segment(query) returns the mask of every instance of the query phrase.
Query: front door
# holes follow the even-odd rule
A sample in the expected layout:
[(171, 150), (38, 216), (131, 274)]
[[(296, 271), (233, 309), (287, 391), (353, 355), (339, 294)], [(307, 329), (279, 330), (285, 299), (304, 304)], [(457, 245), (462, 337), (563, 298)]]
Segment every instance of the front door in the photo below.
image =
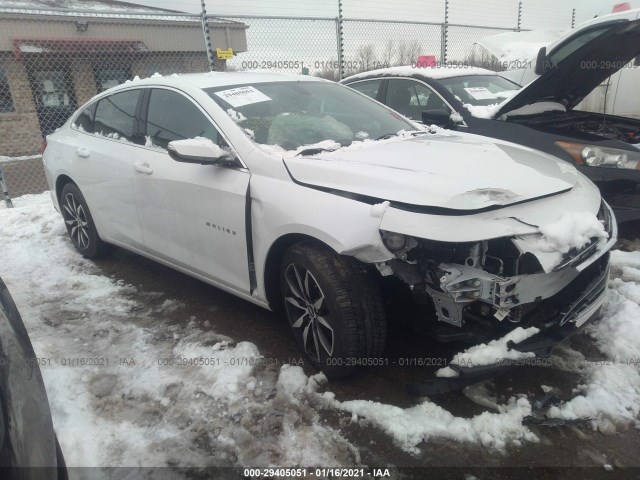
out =
[(223, 147), (227, 145), (211, 120), (192, 100), (173, 90), (156, 88), (151, 90), (146, 124), (147, 144), (144, 155), (136, 158), (134, 188), (145, 246), (148, 252), (175, 265), (245, 293), (250, 291), (245, 221), (245, 207), (250, 175), (246, 170), (218, 166), (181, 163), (170, 158), (165, 149), (171, 140), (204, 137)]
[(77, 108), (73, 85), (68, 70), (62, 67), (56, 66), (56, 68), (46, 69), (27, 69), (30, 71), (29, 78), (42, 134), (44, 138), (64, 124)]

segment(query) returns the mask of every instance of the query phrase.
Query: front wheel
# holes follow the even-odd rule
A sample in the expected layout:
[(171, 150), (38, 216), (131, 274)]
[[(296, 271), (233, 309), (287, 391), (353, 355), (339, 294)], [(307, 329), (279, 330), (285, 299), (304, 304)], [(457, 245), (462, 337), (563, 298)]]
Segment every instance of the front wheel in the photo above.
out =
[(61, 212), (70, 238), (74, 246), (83, 257), (88, 258), (96, 258), (106, 252), (108, 245), (100, 239), (87, 204), (83, 196), (76, 184), (68, 183), (63, 187), (60, 198), (60, 202)]
[(281, 290), (285, 309), (291, 330), (298, 344), (312, 364), (329, 376), (342, 377), (350, 374), (368, 358), (380, 356), (384, 349), (386, 338), (386, 322), (382, 300), (376, 283), (365, 266), (350, 258), (340, 256), (326, 247), (310, 242), (301, 242), (290, 247), (284, 255), (281, 271)]

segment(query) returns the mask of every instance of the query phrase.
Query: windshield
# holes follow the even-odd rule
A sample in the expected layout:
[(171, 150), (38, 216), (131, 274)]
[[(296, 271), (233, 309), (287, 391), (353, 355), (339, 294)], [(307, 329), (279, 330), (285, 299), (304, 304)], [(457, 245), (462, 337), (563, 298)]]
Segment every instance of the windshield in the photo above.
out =
[(398, 114), (387, 109), (376, 102), (346, 87), (329, 82), (311, 81), (288, 81), (210, 88), (205, 90), (256, 143), (271, 145), (277, 145), (287, 150), (292, 150), (305, 145), (312, 145), (329, 139), (344, 146), (358, 140), (375, 139), (402, 131), (414, 130), (415, 126)]
[(497, 75), (479, 75), (475, 76), (465, 76), (443, 79), (439, 81), (443, 86), (463, 104), (470, 104), (474, 106), (484, 106), (498, 104), (517, 93), (521, 86), (504, 78)]

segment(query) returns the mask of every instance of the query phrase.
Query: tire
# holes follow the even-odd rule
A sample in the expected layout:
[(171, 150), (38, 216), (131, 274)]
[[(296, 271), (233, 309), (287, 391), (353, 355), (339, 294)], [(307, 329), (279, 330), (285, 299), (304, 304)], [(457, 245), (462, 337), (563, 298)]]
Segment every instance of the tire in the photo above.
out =
[(77, 186), (71, 183), (67, 183), (63, 188), (60, 197), (60, 206), (63, 218), (71, 240), (75, 248), (83, 257), (91, 259), (96, 258), (106, 253), (108, 249), (108, 245), (100, 239), (88, 206), (82, 194)]
[(282, 299), (287, 318), (296, 342), (314, 366), (333, 378), (347, 376), (360, 366), (367, 364), (366, 359), (380, 356), (384, 351), (386, 339), (386, 321), (384, 307), (379, 289), (372, 275), (364, 265), (351, 258), (341, 256), (329, 249), (313, 242), (301, 242), (290, 247), (283, 256), (280, 278)]

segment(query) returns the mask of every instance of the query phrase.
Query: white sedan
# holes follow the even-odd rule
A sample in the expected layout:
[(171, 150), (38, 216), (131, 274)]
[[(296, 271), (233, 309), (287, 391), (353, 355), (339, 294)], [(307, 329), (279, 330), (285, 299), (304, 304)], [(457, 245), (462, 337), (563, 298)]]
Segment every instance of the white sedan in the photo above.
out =
[(55, 207), (61, 212), (73, 244), (83, 256), (93, 259), (113, 244), (155, 260), (261, 306), (285, 311), (293, 334), (310, 361), (329, 375), (346, 375), (359, 365), (378, 361), (385, 347), (386, 321), (382, 279), (396, 283), (432, 313), (414, 321), (439, 338), (482, 341), (501, 336), (519, 326), (537, 334), (513, 347), (539, 355), (595, 317), (603, 301), (608, 273), (608, 252), (616, 238), (615, 221), (595, 186), (571, 165), (536, 151), (505, 142), (461, 133), (422, 129), (386, 107), (349, 88), (312, 77), (262, 73), (211, 73), (136, 80), (99, 94), (79, 109), (63, 127), (49, 136), (43, 160)]

